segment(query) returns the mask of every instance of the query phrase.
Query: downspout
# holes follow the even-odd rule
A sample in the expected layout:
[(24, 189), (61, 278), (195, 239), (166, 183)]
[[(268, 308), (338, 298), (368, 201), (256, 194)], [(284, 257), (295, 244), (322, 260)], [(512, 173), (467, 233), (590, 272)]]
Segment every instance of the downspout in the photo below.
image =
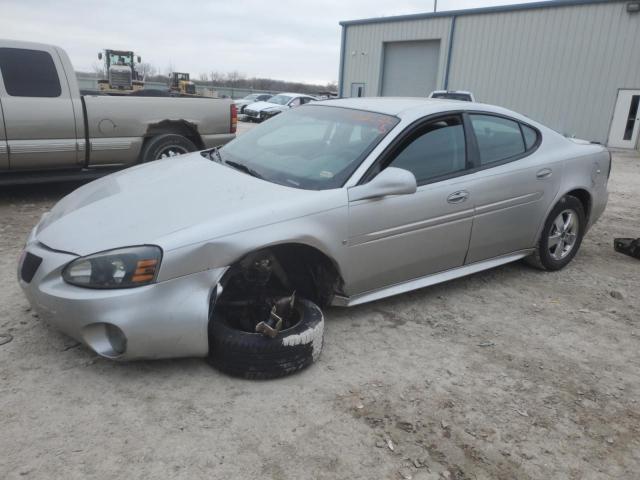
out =
[(451, 60), (452, 53), (453, 47), (454, 34), (455, 30), (457, 16), (453, 15), (451, 18), (451, 23), (448, 41), (448, 48), (446, 65), (445, 70), (444, 86), (443, 87), (444, 90), (448, 90), (449, 79)]
[(338, 87), (338, 94), (339, 98), (343, 98), (343, 90), (344, 70), (345, 54), (346, 32), (346, 25), (342, 25), (341, 40), (340, 57)]

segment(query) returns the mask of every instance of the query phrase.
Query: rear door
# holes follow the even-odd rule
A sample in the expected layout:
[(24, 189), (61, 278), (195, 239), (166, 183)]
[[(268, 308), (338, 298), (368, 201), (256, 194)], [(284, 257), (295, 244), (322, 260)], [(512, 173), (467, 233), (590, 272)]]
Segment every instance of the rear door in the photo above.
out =
[(40, 46), (36, 49), (14, 48), (0, 47), (0, 95), (4, 117), (6, 136), (9, 149), (9, 163), (12, 170), (36, 168), (40, 169), (77, 167), (79, 156), (79, 148), (76, 137), (76, 122), (70, 93), (60, 58), (53, 47)]
[(540, 133), (533, 127), (504, 116), (482, 113), (470, 113), (467, 117), (468, 130), (473, 131), (477, 152), (476, 172), (468, 176), (469, 188), (473, 193), (475, 212), (469, 249), (465, 263), (469, 264), (530, 248), (535, 245), (537, 231), (559, 189), (562, 173), (562, 160), (550, 157), (537, 150), (542, 140)]

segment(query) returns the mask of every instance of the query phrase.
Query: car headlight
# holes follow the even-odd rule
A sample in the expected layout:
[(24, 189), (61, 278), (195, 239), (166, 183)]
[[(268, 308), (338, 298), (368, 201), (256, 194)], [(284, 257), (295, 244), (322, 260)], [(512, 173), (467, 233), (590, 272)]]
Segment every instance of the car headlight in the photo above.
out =
[(158, 246), (146, 245), (142, 246), (130, 247), (106, 251), (79, 258), (73, 261), (66, 266), (62, 273), (63, 280), (72, 285), (88, 288), (103, 289), (131, 288), (150, 284), (154, 282), (158, 273), (162, 256), (162, 251)]

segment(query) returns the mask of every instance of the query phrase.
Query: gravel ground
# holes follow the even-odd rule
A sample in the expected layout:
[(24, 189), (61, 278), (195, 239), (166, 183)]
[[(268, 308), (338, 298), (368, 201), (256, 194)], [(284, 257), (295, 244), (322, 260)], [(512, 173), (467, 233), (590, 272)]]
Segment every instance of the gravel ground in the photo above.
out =
[(613, 236), (640, 237), (640, 159), (636, 154), (616, 154), (608, 210), (586, 238), (576, 259), (563, 272), (543, 273), (517, 263), (430, 288), (350, 309), (326, 310), (326, 346), (318, 363), (301, 373), (285, 379), (263, 382), (236, 380), (219, 373), (199, 359), (129, 363), (105, 361), (37, 319), (28, 308), (15, 279), (16, 262), (27, 233), (46, 209), (78, 185), (71, 184), (2, 189), (0, 198), (0, 333), (10, 333), (14, 340), (0, 347), (0, 478), (126, 478), (357, 479), (632, 479), (640, 472), (640, 321), (640, 261), (612, 251)]

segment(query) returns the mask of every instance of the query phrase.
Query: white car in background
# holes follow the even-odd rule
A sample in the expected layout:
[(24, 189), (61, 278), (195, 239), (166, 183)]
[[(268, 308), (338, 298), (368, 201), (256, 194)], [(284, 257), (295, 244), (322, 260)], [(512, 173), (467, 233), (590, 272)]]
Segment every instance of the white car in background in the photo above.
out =
[(306, 104), (312, 101), (316, 101), (317, 98), (309, 95), (293, 93), (281, 93), (272, 97), (267, 101), (257, 102), (247, 106), (244, 110), (245, 118), (252, 121), (260, 122), (272, 117), (282, 112), (298, 106)]
[(467, 91), (457, 90), (437, 90), (432, 92), (429, 96), (429, 98), (438, 99), (443, 99), (474, 102), (476, 101), (474, 96), (471, 92)]
[(267, 93), (257, 94), (259, 93), (248, 94), (246, 97), (234, 101), (236, 106), (238, 114), (243, 114), (245, 108), (249, 105), (257, 102), (266, 101), (273, 96), (273, 94)]

